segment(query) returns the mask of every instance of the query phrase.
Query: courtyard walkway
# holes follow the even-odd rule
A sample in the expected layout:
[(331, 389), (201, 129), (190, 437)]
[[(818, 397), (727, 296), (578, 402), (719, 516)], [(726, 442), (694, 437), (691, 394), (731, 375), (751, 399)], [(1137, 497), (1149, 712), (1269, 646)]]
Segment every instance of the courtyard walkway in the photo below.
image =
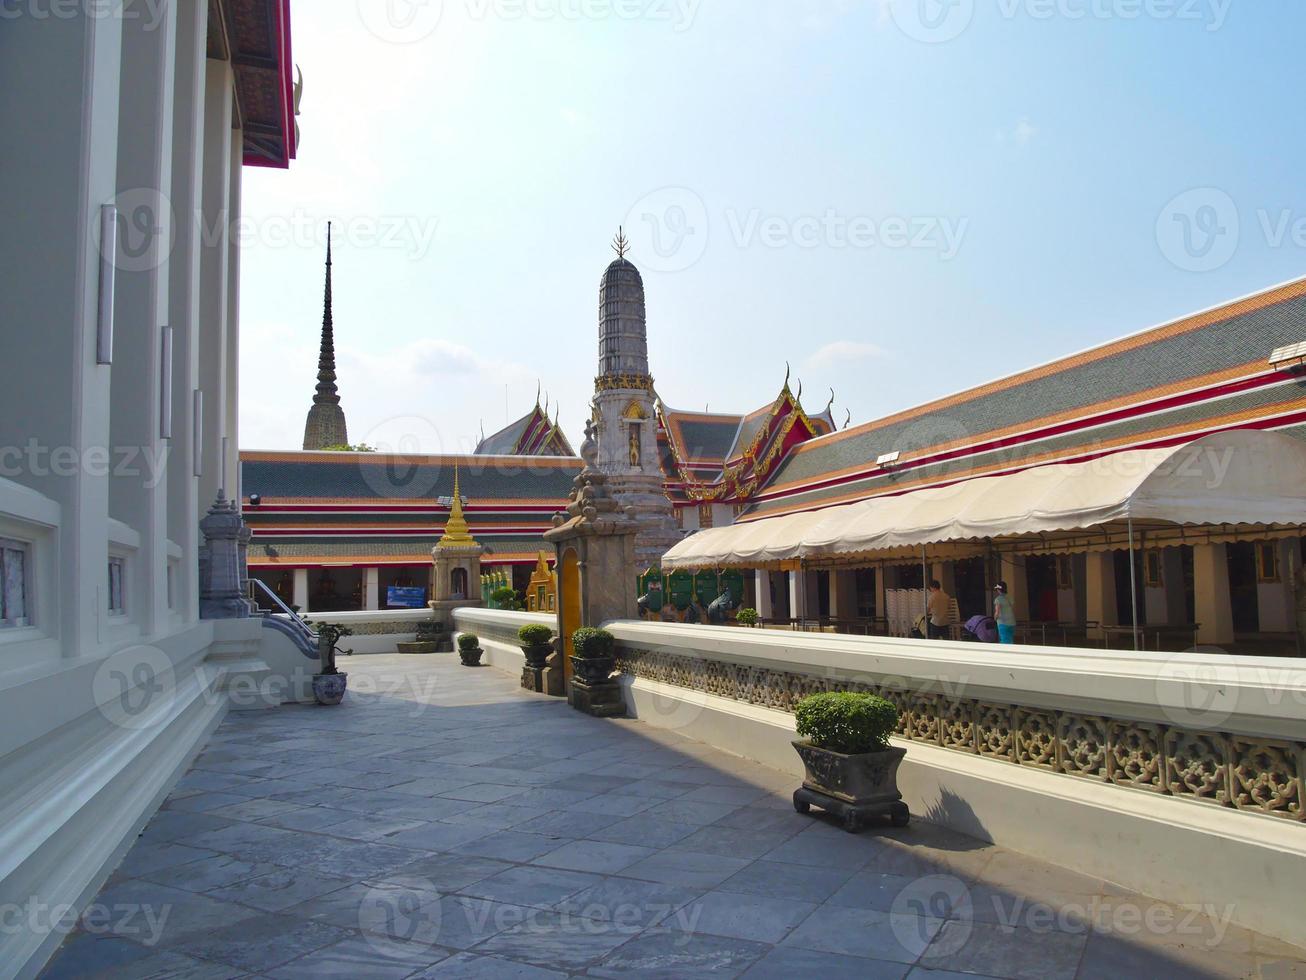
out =
[(920, 822), (901, 830), (874, 828), (855, 838), (820, 818), (796, 815), (789, 800), (795, 779), (635, 721), (601, 721), (578, 714), (561, 701), (523, 693), (500, 671), (459, 667), (452, 656), (349, 658), (350, 694), (340, 708), (292, 707), (230, 716), (141, 836), (48, 969), (46, 977), (496, 978), (603, 977), (893, 978), (1018, 977), (1034, 980), (1146, 977), (1306, 977), (1306, 953), (1227, 924), (1229, 896), (1212, 881), (1211, 905), (1192, 909), (1170, 907)]

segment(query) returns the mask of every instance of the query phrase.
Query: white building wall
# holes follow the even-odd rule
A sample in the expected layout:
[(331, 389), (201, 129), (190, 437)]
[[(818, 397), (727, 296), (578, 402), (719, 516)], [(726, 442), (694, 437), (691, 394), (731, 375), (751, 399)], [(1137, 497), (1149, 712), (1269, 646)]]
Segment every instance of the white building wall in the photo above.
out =
[[(214, 658), (248, 660), (258, 652), (260, 630), (250, 621), (198, 621), (198, 522), (222, 479), (223, 436), (234, 475), (236, 399), (235, 244), (227, 234), (239, 205), (241, 135), (233, 128), (231, 67), (205, 62), (206, 3), (164, 3), (158, 19), (126, 16), (7, 17), (0, 32), (0, 127), (5, 133), (5, 180), (0, 185), (0, 320), (5, 353), (0, 411), (0, 535), (28, 545), (29, 625), (0, 631), (0, 907), (77, 906), (95, 892), (228, 706)], [(101, 207), (111, 203), (121, 210), (119, 242), (108, 242), (115, 264), (113, 363), (97, 364)], [(0, 977), (35, 975), (63, 935), (41, 929), (0, 930)], [(203, 482), (194, 475), (191, 417), (194, 390), (206, 388)], [(173, 330), (172, 439), (163, 438), (163, 327)], [(107, 591), (110, 555), (126, 560), (126, 613), (110, 616)], [(132, 219), (153, 219), (156, 248), (145, 248)], [(202, 209), (223, 233), (206, 243), (195, 219)]]

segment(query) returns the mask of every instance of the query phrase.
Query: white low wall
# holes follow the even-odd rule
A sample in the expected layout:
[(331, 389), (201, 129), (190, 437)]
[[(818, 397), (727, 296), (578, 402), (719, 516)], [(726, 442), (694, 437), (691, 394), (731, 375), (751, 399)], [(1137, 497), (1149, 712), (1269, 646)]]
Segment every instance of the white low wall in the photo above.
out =
[[(795, 722), (786, 707), (810, 690), (870, 687), (906, 705), (902, 745), (909, 751), (899, 779), (913, 815), (1165, 901), (1233, 905), (1236, 923), (1305, 946), (1306, 918), (1300, 914), (1299, 883), (1306, 878), (1306, 821), (1301, 820), (1301, 769), (1306, 753), (1306, 671), (1291, 661), (1194, 655), (1100, 654), (1096, 651), (996, 646), (617, 621), (607, 626), (617, 636), (629, 714), (649, 724), (670, 729), (797, 776), (802, 770), (792, 746)], [(1154, 734), (1162, 745), (1186, 736), (1236, 755), (1239, 746), (1266, 747), (1295, 776), (1295, 810), (1288, 799), (1284, 817), (1218, 803), (1134, 782), (1114, 764), (1085, 775), (1079, 726), (1099, 723), (1112, 739)], [(991, 703), (1004, 706), (1016, 720), (1053, 719), (1059, 739), (1054, 756), (1039, 763), (1038, 745), (1024, 744), (1018, 727), (1009, 759), (945, 746), (944, 706), (965, 709), (957, 718)], [(1163, 777), (1181, 780), (1179, 748), (1158, 764)], [(1233, 781), (1220, 791), (1227, 803), (1239, 788)]]
[(412, 609), (309, 613), (304, 617), (312, 623), (325, 623), (346, 626), (353, 630), (353, 634), (341, 640), (340, 647), (359, 655), (368, 654), (395, 653), (399, 643), (415, 641), (417, 633), (417, 623), (432, 620), (431, 609)]
[(523, 625), (540, 624), (556, 629), (557, 619), (553, 614), (518, 612), (469, 607), (454, 609), (455, 645), (458, 635), (469, 632), (478, 635), (483, 652), (482, 663), (519, 678), (525, 662), (517, 637), (517, 632)]

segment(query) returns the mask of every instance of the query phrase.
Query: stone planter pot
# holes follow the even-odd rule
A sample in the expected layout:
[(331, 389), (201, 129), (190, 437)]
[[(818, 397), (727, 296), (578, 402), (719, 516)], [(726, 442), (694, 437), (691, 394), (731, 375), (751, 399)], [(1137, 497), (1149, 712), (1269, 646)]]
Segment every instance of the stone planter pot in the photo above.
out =
[(575, 677), (589, 685), (603, 684), (609, 680), (615, 669), (615, 661), (614, 657), (584, 658), (577, 656), (571, 656), (571, 662)]
[(529, 645), (520, 647), (524, 654), (527, 667), (537, 670), (543, 670), (547, 665), (547, 660), (552, 651), (552, 643), (542, 643)]
[(817, 747), (805, 739), (792, 742), (803, 762), (806, 773), (803, 785), (794, 795), (794, 805), (797, 812), (807, 813), (811, 805), (817, 805), (841, 818), (846, 829), (853, 832), (860, 830), (864, 817), (880, 814), (889, 816), (894, 826), (907, 826), (910, 816), (896, 784), (896, 774), (907, 750), (893, 746), (881, 752), (848, 755)]
[(463, 666), (474, 667), (481, 665), (481, 658), (483, 654), (483, 648), (478, 647), (468, 650), (459, 649), (459, 654), (460, 660)]
[(346, 691), (347, 683), (347, 673), (336, 673), (334, 674), (315, 674), (312, 678), (312, 687), (315, 699), (320, 705), (329, 706), (340, 704)]

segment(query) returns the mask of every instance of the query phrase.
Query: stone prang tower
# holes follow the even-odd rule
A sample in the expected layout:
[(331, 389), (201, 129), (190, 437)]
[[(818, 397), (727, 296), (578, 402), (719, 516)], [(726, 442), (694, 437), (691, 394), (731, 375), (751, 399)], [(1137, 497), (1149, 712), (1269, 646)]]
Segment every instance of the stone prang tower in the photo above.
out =
[(331, 226), (328, 222), (328, 232), (323, 320), (317, 384), (312, 406), (307, 417), (303, 446), (303, 450), (318, 450), (328, 447), (349, 445), (345, 417), (337, 390), (333, 331), (332, 290)]
[(658, 563), (662, 555), (681, 539), (671, 504), (663, 489), (663, 476), (657, 448), (657, 420), (654, 389), (648, 366), (645, 291), (639, 270), (625, 256), (629, 244), (620, 230), (614, 245), (619, 257), (608, 266), (599, 285), (599, 365), (593, 402), (598, 448), (597, 469), (606, 476), (612, 495), (623, 507), (631, 509), (638, 524), (636, 558), (641, 570)]

